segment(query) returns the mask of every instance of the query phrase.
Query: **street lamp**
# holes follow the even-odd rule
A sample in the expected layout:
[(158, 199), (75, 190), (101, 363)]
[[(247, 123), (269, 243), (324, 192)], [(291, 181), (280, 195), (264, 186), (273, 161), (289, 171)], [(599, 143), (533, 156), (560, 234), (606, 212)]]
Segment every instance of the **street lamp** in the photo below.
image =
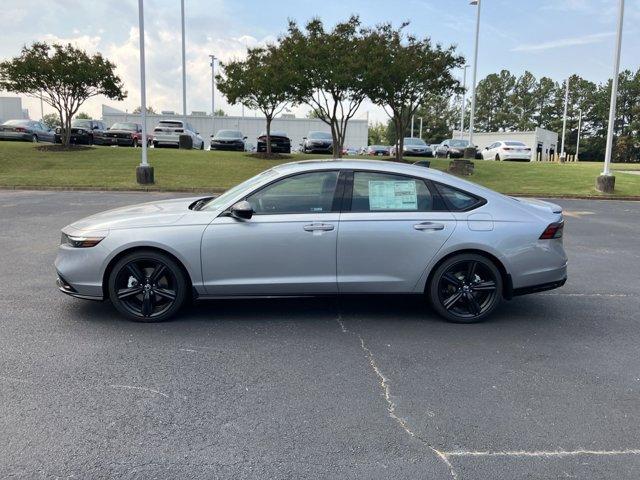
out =
[(468, 65), (463, 65), (463, 88), (461, 108), (460, 129), (461, 139), (465, 138), (464, 137), (464, 117), (465, 113), (466, 93), (466, 76)]
[(136, 169), (136, 179), (139, 184), (154, 184), (154, 168), (148, 164), (147, 154), (146, 109), (146, 94), (145, 71), (145, 58), (144, 35), (144, 21), (143, 0), (138, 0), (139, 14), (139, 39), (140, 61), (140, 69), (141, 81), (140, 85), (141, 99), (141, 125), (142, 129), (141, 146), (141, 163)]
[(596, 180), (596, 189), (601, 192), (610, 193), (614, 192), (615, 180), (615, 176), (611, 174), (610, 167), (612, 152), (614, 129), (614, 125), (616, 113), (616, 105), (618, 85), (620, 60), (624, 11), (624, 0), (619, 0), (618, 20), (616, 42), (616, 49), (614, 55), (614, 63), (611, 95), (609, 116), (604, 165), (604, 169), (602, 173)]
[(473, 63), (472, 86), (472, 94), (470, 118), (469, 131), (469, 153), (465, 152), (465, 156), (468, 157), (471, 155), (475, 158), (475, 147), (473, 147), (474, 121), (475, 112), (476, 92), (477, 69), (478, 57), (479, 30), (480, 28), (481, 0), (472, 0), (469, 4), (477, 6), (476, 28), (475, 35), (474, 58)]
[(568, 102), (569, 88), (570, 78), (567, 78), (566, 83), (565, 97), (564, 102), (563, 123), (562, 134), (561, 147), (560, 162), (564, 162), (566, 157), (565, 148), (565, 140), (566, 128), (567, 116)]
[(579, 156), (580, 138), (581, 132), (582, 114), (582, 110), (578, 108), (579, 117), (578, 122), (577, 139), (576, 148), (575, 161), (579, 161)]
[(186, 89), (186, 64), (185, 41), (185, 13), (184, 0), (181, 0), (181, 25), (182, 47), (182, 77), (183, 109), (183, 113), (184, 121), (187, 121)]
[(212, 117), (214, 117), (215, 113), (215, 60), (218, 60), (217, 59), (214, 54), (210, 54), (209, 56), (211, 60), (210, 64), (212, 71), (211, 70), (212, 80)]

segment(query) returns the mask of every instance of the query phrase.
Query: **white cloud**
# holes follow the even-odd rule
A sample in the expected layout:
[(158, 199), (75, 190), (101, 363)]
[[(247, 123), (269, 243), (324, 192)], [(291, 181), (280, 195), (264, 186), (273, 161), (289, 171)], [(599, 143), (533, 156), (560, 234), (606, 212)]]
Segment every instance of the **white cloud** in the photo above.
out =
[(602, 33), (590, 34), (582, 36), (560, 39), (552, 41), (532, 44), (523, 44), (515, 47), (510, 51), (517, 52), (528, 52), (541, 51), (566, 47), (573, 46), (599, 43), (610, 37), (614, 36), (615, 32), (604, 32)]

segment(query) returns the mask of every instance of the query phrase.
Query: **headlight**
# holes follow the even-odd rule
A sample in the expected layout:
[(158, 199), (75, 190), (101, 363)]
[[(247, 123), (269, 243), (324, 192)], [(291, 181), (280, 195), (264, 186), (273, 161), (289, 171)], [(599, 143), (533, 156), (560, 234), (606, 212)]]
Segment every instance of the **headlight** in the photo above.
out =
[(87, 248), (96, 246), (99, 243), (106, 237), (102, 236), (78, 236), (68, 235), (62, 232), (61, 237), (61, 244), (70, 246), (76, 248)]

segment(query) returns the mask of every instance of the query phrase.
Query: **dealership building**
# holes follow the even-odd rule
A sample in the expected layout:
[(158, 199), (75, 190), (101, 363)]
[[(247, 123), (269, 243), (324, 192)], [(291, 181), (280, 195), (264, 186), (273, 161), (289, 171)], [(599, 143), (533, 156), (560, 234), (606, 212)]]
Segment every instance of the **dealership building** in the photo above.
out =
[[(518, 141), (523, 143), (532, 150), (531, 161), (549, 161), (553, 155), (558, 153), (558, 133), (537, 127), (532, 131), (498, 132), (474, 132), (473, 139), (475, 144), (479, 150), (483, 149), (498, 141)], [(468, 139), (468, 132), (462, 133), (454, 129), (452, 138), (463, 139)]]
[[(240, 130), (247, 139), (247, 143), (257, 145), (257, 137), (265, 131), (266, 126), (264, 117), (237, 116), (219, 116), (213, 117), (203, 112), (193, 112), (185, 118), (201, 136), (205, 141), (207, 147), (211, 135), (221, 129)], [(319, 119), (297, 118), (291, 115), (284, 115), (272, 121), (271, 132), (285, 132), (291, 140), (292, 148), (296, 148), (300, 144), (310, 131), (321, 131), (330, 133), (330, 127)], [(368, 119), (351, 119), (348, 124), (344, 146), (359, 148), (368, 145)], [(102, 109), (102, 120), (109, 126), (118, 122), (141, 122), (140, 115), (127, 113), (103, 104)], [(146, 130), (151, 133), (160, 120), (183, 120), (183, 116), (170, 112), (164, 112), (160, 114), (146, 114)]]
[(29, 119), (29, 115), (28, 110), (22, 107), (22, 99), (19, 97), (0, 97), (0, 123), (10, 120)]

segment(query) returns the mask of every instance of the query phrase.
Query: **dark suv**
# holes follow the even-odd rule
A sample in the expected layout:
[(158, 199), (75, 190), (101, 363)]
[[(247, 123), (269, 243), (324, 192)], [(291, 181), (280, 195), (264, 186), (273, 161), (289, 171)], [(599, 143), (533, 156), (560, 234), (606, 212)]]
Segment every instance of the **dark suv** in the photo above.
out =
[(333, 147), (332, 135), (329, 133), (317, 131), (310, 131), (307, 136), (303, 138), (303, 142), (301, 145), (302, 149), (302, 153), (332, 153)]
[[(71, 122), (70, 144), (105, 145), (104, 136), (105, 132), (107, 129), (105, 123), (99, 120), (87, 119), (76, 119)], [(62, 127), (57, 127), (55, 133), (55, 143), (62, 143), (62, 139), (63, 131)]]

